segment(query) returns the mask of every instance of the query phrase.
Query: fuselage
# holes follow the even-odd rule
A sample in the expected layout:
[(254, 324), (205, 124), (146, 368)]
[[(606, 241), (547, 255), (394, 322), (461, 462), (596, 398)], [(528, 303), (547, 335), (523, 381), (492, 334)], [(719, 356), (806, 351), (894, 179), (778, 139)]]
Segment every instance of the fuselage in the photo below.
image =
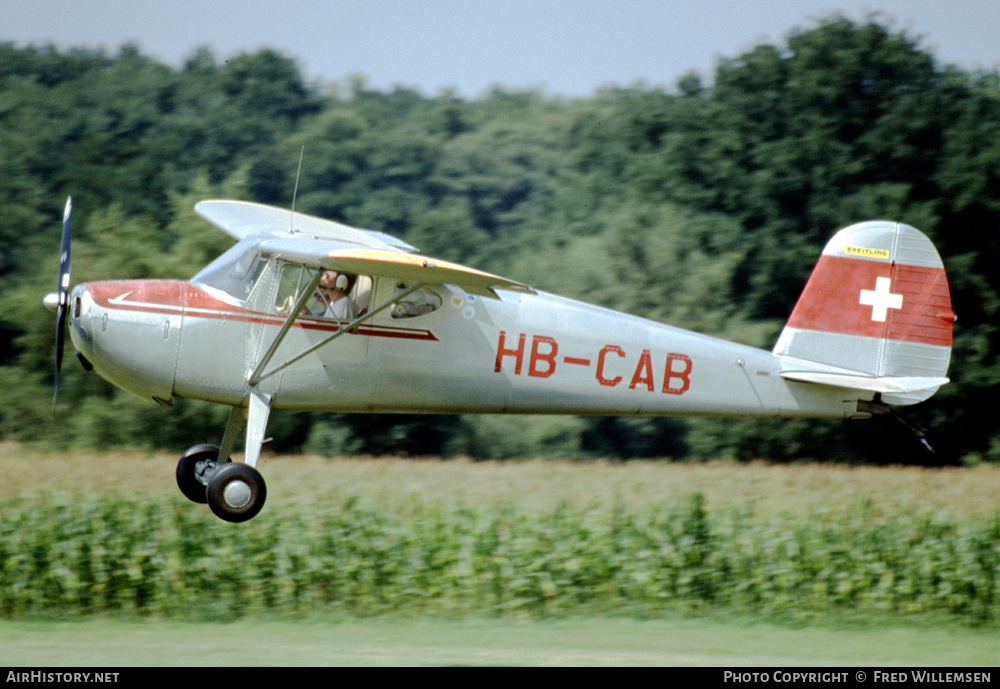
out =
[[(276, 259), (240, 260), (245, 274), (235, 283), (213, 281), (211, 271), (190, 281), (162, 280), (96, 282), (77, 285), (70, 297), (71, 336), (77, 349), (103, 378), (141, 397), (167, 403), (176, 395), (244, 407), (252, 390), (269, 395), (272, 409), (350, 412), (543, 413), (602, 415), (680, 415), (862, 417), (857, 403), (866, 393), (782, 379), (779, 358), (768, 352), (545, 293), (529, 294), (499, 291), (499, 299), (485, 298), (449, 285), (427, 285), (416, 314), (394, 307), (377, 313), (342, 335), (286, 366), (281, 365), (346, 327), (346, 323), (301, 313), (253, 386), (248, 380), (286, 321), (281, 300), (285, 270), (299, 269)], [(366, 306), (392, 302), (403, 286), (389, 277), (373, 277)]]

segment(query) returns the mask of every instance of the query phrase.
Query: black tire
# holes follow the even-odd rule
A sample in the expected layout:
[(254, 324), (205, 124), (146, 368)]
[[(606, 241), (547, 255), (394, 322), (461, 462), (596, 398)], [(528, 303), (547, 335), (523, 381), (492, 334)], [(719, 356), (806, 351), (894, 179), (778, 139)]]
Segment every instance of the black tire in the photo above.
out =
[[(176, 471), (176, 478), (178, 486), (185, 497), (196, 503), (203, 504), (207, 502), (206, 491), (208, 482), (215, 470), (220, 448), (210, 444), (200, 444), (191, 447), (183, 454), (178, 463)], [(226, 462), (230, 461), (227, 457)]]
[(210, 508), (221, 519), (236, 523), (247, 521), (257, 515), (263, 506), (266, 498), (266, 487), (263, 477), (255, 468), (243, 463), (229, 463), (219, 467), (209, 482), (206, 492), (207, 500)]

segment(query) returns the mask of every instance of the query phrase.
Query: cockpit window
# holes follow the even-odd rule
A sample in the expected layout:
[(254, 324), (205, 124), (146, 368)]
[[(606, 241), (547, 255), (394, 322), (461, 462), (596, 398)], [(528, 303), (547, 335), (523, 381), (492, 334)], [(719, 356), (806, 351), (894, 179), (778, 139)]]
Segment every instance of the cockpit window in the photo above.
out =
[(194, 276), (192, 283), (222, 293), (240, 302), (245, 302), (249, 296), (267, 261), (258, 256), (256, 249), (259, 240), (251, 238), (239, 242)]
[[(395, 302), (391, 308), (391, 316), (396, 319), (417, 317), (435, 311), (442, 305), (442, 298), (434, 291), (427, 287), (423, 287)], [(399, 296), (416, 285), (404, 282), (397, 282), (394, 287), (394, 294)]]
[(316, 277), (318, 272), (322, 272), (319, 283), (307, 300), (302, 315), (348, 321), (353, 320), (367, 311), (372, 285), (372, 277), (364, 275), (356, 275), (328, 270), (322, 271), (295, 264), (289, 264), (282, 267), (274, 305), (275, 312), (282, 315), (290, 313), (299, 297), (302, 293)]

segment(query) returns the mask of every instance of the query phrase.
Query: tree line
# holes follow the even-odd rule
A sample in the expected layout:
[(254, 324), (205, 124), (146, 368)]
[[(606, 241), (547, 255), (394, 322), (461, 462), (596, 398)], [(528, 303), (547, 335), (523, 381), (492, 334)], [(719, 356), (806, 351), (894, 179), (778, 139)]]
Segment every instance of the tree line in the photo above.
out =
[(549, 417), (275, 414), (269, 429), (277, 449), (340, 453), (465, 455), (483, 459), (531, 456), (814, 459), (877, 462), (971, 462), (1000, 460), (1000, 428), (989, 411), (1000, 373), (998, 350), (1000, 183), (1000, 75), (940, 65), (915, 39), (872, 20), (860, 23), (836, 16), (720, 62), (709, 85), (692, 71), (669, 90), (640, 86), (608, 88), (574, 100), (500, 87), (471, 100), (446, 91), (430, 96), (405, 88), (378, 92), (359, 78), (333, 84), (308, 84), (293, 58), (268, 49), (220, 62), (204, 48), (177, 69), (158, 63), (128, 44), (115, 53), (0, 44), (0, 438), (70, 446), (182, 448), (200, 440), (218, 441), (227, 410), (181, 399), (168, 411), (129, 396), (67, 364), (56, 415), (52, 412), (53, 318), (39, 303), (55, 287), (61, 205), (74, 196), (74, 281), (130, 277), (190, 277), (232, 242), (192, 213), (194, 202), (215, 196), (289, 205), (301, 150), (305, 149), (296, 207), (304, 212), (394, 234), (428, 253), (521, 280), (535, 287), (755, 346), (771, 348), (826, 240), (839, 228), (864, 219), (887, 218), (913, 224), (931, 237), (944, 257), (957, 315), (950, 385), (908, 417), (931, 428), (937, 454), (923, 456), (913, 435), (890, 418), (861, 422)]

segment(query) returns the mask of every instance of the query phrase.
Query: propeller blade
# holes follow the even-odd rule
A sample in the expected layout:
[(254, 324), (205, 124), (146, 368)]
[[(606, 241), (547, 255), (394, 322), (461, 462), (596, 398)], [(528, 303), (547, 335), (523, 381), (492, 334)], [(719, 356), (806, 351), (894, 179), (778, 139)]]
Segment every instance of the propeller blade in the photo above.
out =
[(71, 244), (70, 219), (72, 207), (71, 197), (68, 196), (64, 213), (57, 296), (56, 345), (56, 356), (54, 378), (54, 389), (53, 406), (55, 406), (58, 396), (59, 381), (64, 349), (65, 325), (70, 278), (71, 252)]

